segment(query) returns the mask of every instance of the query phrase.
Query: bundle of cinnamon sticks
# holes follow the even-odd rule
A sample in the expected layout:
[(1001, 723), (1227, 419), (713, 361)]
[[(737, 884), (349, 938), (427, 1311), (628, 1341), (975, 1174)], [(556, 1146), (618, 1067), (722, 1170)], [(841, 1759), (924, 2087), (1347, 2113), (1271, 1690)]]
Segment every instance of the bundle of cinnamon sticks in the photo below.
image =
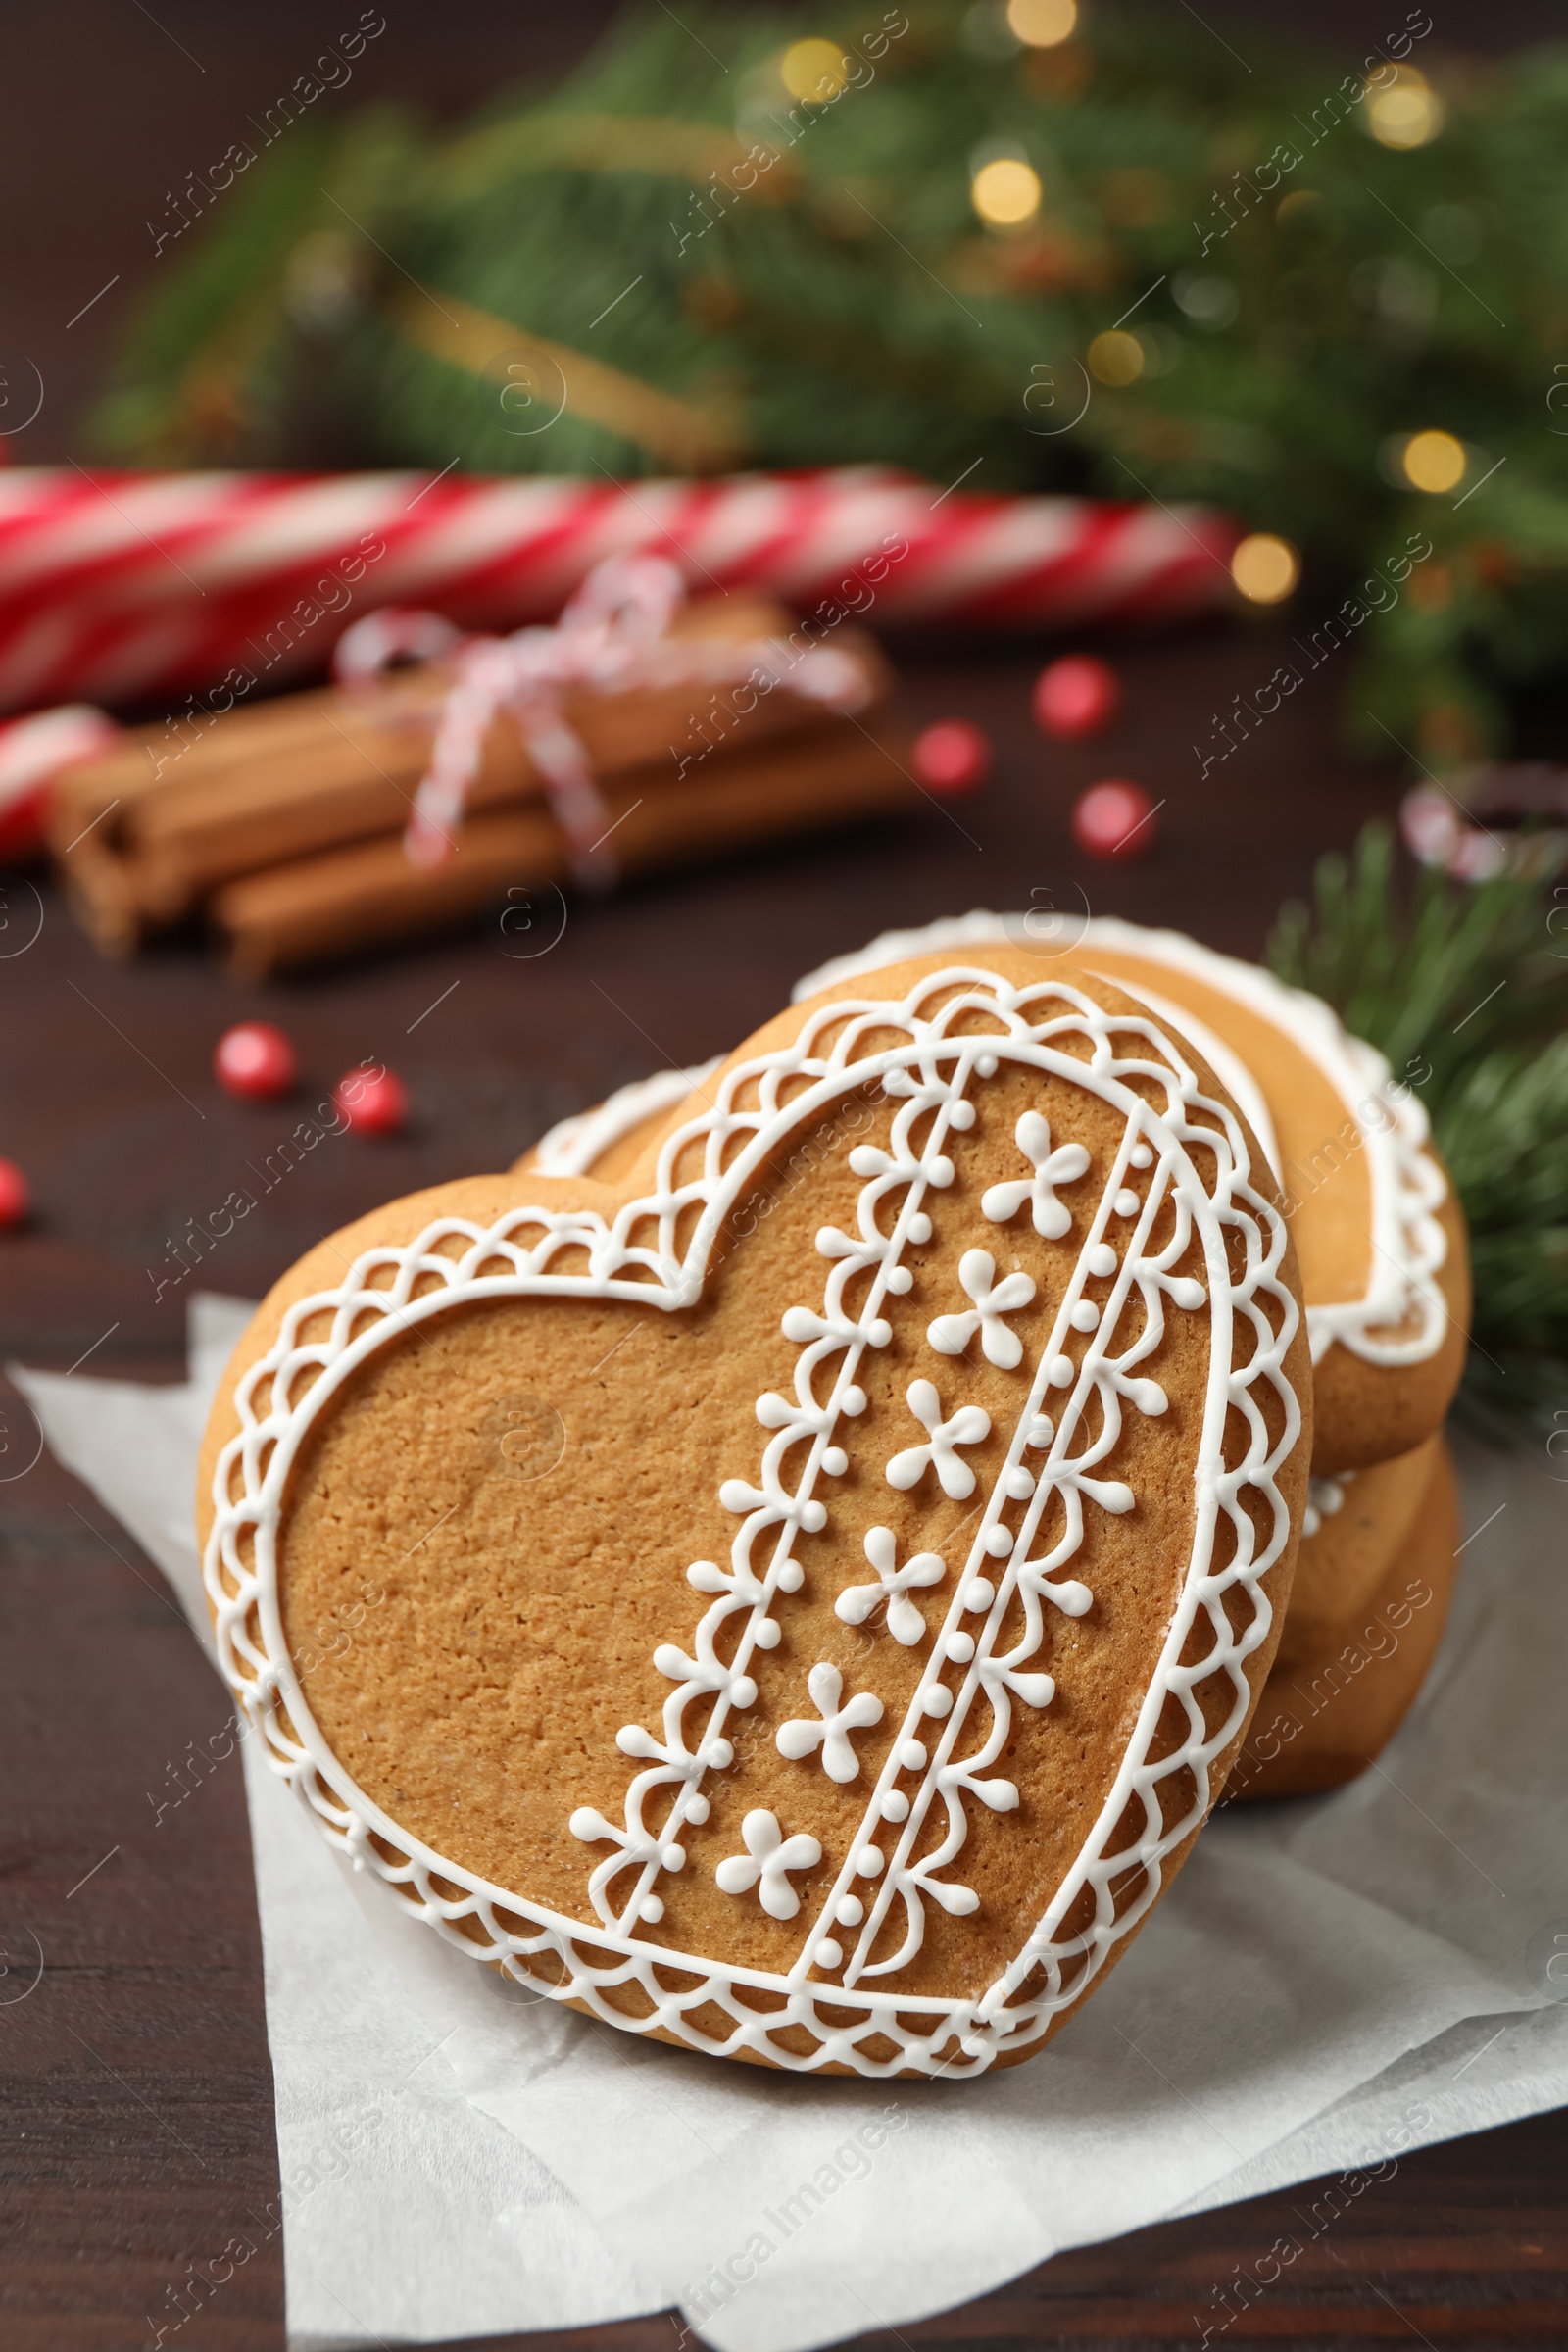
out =
[[(582, 860), (562, 823), (536, 733), (509, 708), (498, 709), (485, 729), (446, 853), (433, 864), (410, 856), (409, 825), (458, 674), (445, 657), (387, 671), (370, 686), (330, 686), (125, 738), (112, 754), (69, 770), (56, 784), (48, 825), (50, 847), (74, 906), (103, 954), (124, 957), (156, 932), (204, 916), (236, 975), (252, 979), (444, 927), (530, 886), (568, 883)], [(587, 756), (603, 813), (607, 878), (721, 854), (761, 840), (908, 806), (916, 799), (903, 743), (886, 721), (892, 675), (872, 640), (847, 627), (833, 632), (833, 649), (860, 667), (851, 707), (837, 709), (791, 686), (787, 660), (777, 685), (748, 693), (744, 674), (730, 684), (564, 682), (551, 707)], [(667, 640), (795, 643), (793, 617), (780, 607), (731, 594), (682, 603), (669, 619)]]

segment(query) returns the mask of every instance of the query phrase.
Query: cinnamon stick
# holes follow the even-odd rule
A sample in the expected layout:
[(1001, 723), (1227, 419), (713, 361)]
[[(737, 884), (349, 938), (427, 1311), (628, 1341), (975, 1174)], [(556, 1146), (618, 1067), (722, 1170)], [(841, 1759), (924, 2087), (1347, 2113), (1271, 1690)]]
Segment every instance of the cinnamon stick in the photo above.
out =
[[(251, 980), (435, 930), (506, 901), (509, 892), (565, 883), (571, 870), (564, 840), (546, 807), (539, 804), (466, 817), (454, 854), (434, 870), (416, 867), (406, 858), (400, 832), (229, 882), (212, 900), (209, 912), (236, 975)], [(635, 774), (605, 794), (620, 869), (628, 875), (729, 852), (753, 842), (918, 805), (918, 794), (906, 773), (903, 739), (837, 721), (819, 725), (818, 735), (748, 754), (715, 758), (683, 779), (639, 792)]]
[[(174, 761), (147, 742), (74, 771), (56, 798), (50, 829), (68, 890), (87, 928), (106, 954), (127, 954), (144, 932), (183, 919), (213, 888), (242, 876), (406, 825), (433, 742), (443, 672), (432, 663), (395, 676), (374, 699), (334, 689), (233, 712)], [(688, 685), (612, 694), (568, 690), (562, 707), (601, 778), (646, 767), (662, 755), (674, 774), (684, 753), (698, 754), (715, 735), (727, 749), (809, 733), (822, 723), (821, 708), (781, 687), (737, 718), (723, 691)], [(474, 814), (538, 796), (543, 784), (513, 720), (504, 713), (493, 726), (467, 803)], [(671, 635), (783, 635), (790, 623), (780, 607), (710, 597), (681, 608)], [(890, 673), (872, 641), (846, 629), (836, 642), (861, 660), (875, 700), (888, 690)]]

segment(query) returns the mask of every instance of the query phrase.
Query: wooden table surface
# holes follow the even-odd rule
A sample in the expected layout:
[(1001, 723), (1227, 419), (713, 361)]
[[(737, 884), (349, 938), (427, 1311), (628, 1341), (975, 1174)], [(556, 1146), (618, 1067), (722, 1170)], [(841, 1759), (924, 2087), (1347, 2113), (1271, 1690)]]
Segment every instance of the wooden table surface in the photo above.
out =
[[(910, 715), (968, 714), (995, 734), (998, 770), (983, 793), (884, 829), (805, 844), (572, 907), (558, 945), (526, 959), (493, 919), (442, 942), (264, 992), (235, 988), (188, 941), (121, 969), (98, 962), (48, 885), (9, 882), (0, 936), (0, 1150), (26, 1167), (38, 1204), (31, 1230), (0, 1240), (0, 1358), (165, 1381), (181, 1376), (187, 1289), (256, 1296), (324, 1230), (412, 1188), (505, 1164), (549, 1122), (651, 1068), (723, 1051), (781, 1004), (797, 972), (883, 928), (979, 905), (1084, 904), (1257, 955), (1277, 904), (1308, 883), (1314, 858), (1395, 804), (1393, 773), (1351, 767), (1335, 751), (1332, 664), (1205, 782), (1191, 748), (1231, 696), (1268, 676), (1277, 656), (1266, 628), (1219, 627), (1115, 649), (1127, 688), (1125, 717), (1097, 749), (1048, 748), (1027, 715), (1039, 648), (902, 648)], [(263, 2250), (168, 2341), (187, 2352), (264, 2352), (282, 2343), (276, 2167), (260, 1953), (238, 1760), (218, 1768), (189, 1801), (156, 1821), (171, 1765), (218, 1732), (228, 1711), (219, 1685), (133, 1542), (47, 1454), (29, 1469), (34, 1424), (7, 1387), (0, 1476), (0, 2343), (9, 2352), (127, 2352), (151, 2341), (170, 2293), (243, 2230)], [(1407, 2158), (1315, 2240), (1219, 2342), (1561, 2345), (1568, 2341), (1567, 2119), (1557, 2113)], [(1301, 2226), (1305, 2187), (1064, 2256), (966, 2309), (874, 2342), (1197, 2346), (1216, 2292)], [(172, 1250), (348, 1066), (370, 1054), (404, 1073), (416, 1114), (398, 1141), (331, 1140), (286, 1176), (182, 1286), (156, 1291)], [(1075, 789), (1103, 773), (1137, 776), (1163, 801), (1155, 847), (1138, 866), (1094, 866), (1072, 850), (1065, 817)], [(220, 1094), (210, 1071), (215, 1038), (250, 1013), (280, 1020), (296, 1038), (307, 1077), (297, 1106), (242, 1106)], [(669, 2317), (508, 2343), (676, 2352)]]

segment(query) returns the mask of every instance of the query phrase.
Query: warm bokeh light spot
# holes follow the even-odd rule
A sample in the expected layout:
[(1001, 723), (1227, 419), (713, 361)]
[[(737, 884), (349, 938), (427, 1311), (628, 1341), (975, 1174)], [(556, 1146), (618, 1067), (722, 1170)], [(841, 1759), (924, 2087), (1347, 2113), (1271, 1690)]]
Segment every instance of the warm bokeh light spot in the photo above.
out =
[(1137, 336), (1123, 330), (1109, 329), (1092, 339), (1087, 355), (1090, 369), (1099, 381), (1111, 387), (1121, 387), (1132, 384), (1144, 372), (1147, 357), (1144, 348)]
[(1076, 0), (1008, 0), (1006, 19), (1008, 26), (1019, 41), (1029, 47), (1041, 49), (1056, 46), (1067, 39), (1075, 28), (1078, 13)]
[(975, 173), (971, 185), (971, 198), (977, 215), (990, 225), (1007, 227), (1016, 226), (1033, 217), (1040, 207), (1043, 192), (1040, 177), (1029, 164), (1018, 158), (1003, 157), (984, 164)]
[(1418, 69), (1402, 65), (1395, 68), (1391, 77), (1374, 77), (1365, 94), (1366, 127), (1378, 142), (1393, 150), (1410, 150), (1431, 142), (1443, 128), (1446, 117), (1443, 104)]
[(1240, 593), (1250, 601), (1261, 604), (1280, 603), (1294, 591), (1299, 577), (1300, 564), (1297, 550), (1288, 540), (1271, 533), (1252, 533), (1241, 540), (1231, 559), (1232, 579)]
[(781, 76), (791, 96), (801, 101), (824, 104), (838, 97), (848, 84), (847, 61), (840, 46), (822, 37), (808, 37), (793, 43), (784, 53), (780, 66)]
[(1444, 430), (1430, 429), (1415, 433), (1404, 445), (1400, 458), (1401, 470), (1412, 486), (1423, 491), (1441, 493), (1454, 488), (1463, 477), (1467, 463), (1464, 447), (1455, 436)]

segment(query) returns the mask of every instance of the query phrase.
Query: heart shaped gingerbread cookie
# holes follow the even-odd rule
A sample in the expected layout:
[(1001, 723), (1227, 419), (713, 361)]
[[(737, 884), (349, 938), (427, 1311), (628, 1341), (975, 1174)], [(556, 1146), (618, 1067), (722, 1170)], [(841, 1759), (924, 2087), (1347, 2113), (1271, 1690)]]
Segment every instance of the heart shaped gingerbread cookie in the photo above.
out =
[(1310, 1371), (1292, 1244), (1255, 1138), (1217, 1079), (1174, 1029), (1099, 978), (1002, 950), (978, 962), (934, 958), (829, 991), (760, 1031), (705, 1082), (657, 1150), (612, 1186), (585, 1177), (479, 1177), (396, 1203), (315, 1250), (265, 1301), (214, 1405), (201, 1487), (205, 1570), (222, 1663), (270, 1758), (338, 1842), (461, 1948), (616, 2026), (717, 2054), (800, 2070), (962, 2076), (1029, 2054), (1062, 2023), (1149, 1913), (1218, 1795), (1271, 1661), (1306, 1496)]

